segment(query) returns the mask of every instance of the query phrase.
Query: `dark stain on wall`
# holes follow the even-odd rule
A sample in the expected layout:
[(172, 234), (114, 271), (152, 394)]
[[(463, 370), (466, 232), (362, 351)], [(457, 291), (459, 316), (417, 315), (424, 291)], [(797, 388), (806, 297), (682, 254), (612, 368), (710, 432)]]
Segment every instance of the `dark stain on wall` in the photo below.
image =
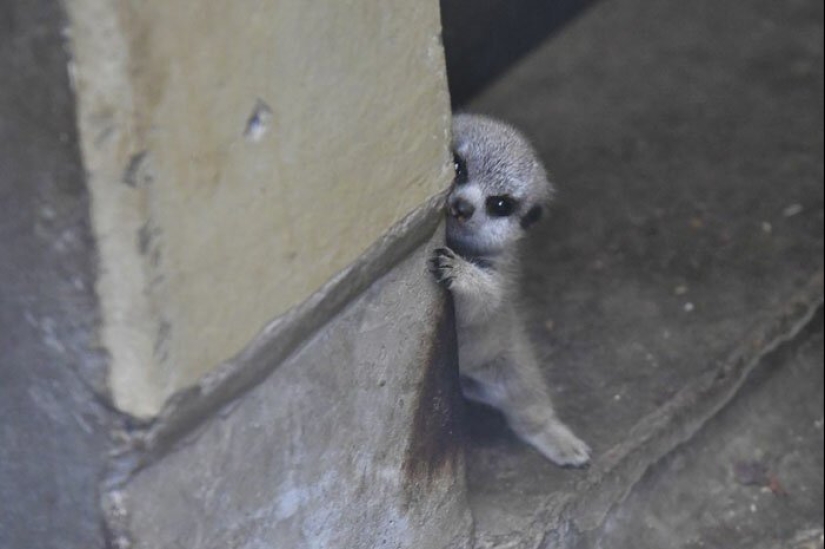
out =
[(409, 444), (403, 467), (406, 486), (405, 490), (410, 500), (427, 491), (433, 481), (446, 475), (452, 477), (463, 457), (462, 430), (463, 401), (460, 393), (454, 308), (451, 296), (447, 296), (430, 341), (424, 343), (422, 347), (429, 350), (424, 355), (426, 362), (425, 370), (420, 384)]

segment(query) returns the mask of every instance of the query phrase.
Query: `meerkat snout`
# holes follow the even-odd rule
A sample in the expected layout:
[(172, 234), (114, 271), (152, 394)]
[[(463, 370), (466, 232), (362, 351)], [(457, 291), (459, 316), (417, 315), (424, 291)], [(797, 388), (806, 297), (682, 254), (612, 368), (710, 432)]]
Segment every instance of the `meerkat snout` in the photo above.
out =
[(449, 201), (449, 211), (450, 215), (459, 221), (466, 221), (473, 217), (475, 210), (475, 206), (470, 202), (461, 197), (451, 197)]

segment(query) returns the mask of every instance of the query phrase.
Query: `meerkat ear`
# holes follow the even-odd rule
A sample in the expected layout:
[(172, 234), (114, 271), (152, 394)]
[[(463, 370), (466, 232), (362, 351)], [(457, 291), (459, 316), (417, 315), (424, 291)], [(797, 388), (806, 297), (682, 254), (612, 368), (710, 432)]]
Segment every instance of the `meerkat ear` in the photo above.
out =
[(541, 218), (543, 211), (542, 207), (539, 205), (535, 205), (522, 217), (520, 223), (522, 228), (526, 230), (527, 229), (534, 224)]

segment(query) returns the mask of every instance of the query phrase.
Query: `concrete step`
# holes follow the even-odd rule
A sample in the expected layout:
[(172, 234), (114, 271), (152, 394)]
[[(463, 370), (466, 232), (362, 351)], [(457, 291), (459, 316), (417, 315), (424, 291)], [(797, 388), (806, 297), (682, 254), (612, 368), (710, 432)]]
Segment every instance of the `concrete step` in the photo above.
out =
[(626, 499), (609, 514), (603, 529), (585, 545), (595, 549), (697, 549), (704, 547), (722, 547), (734, 549), (807, 547), (821, 547), (823, 519), (823, 459), (823, 347), (822, 316), (805, 333), (762, 365), (727, 408), (714, 417), (696, 437), (654, 466)]
[(479, 548), (572, 547), (598, 537), (615, 509), (654, 465), (681, 445), (693, 446), (696, 433), (737, 395), (750, 377), (781, 343), (798, 338), (822, 304), (823, 234), (823, 142), (822, 3), (812, 0), (779, 3), (757, 0), (738, 3), (605, 0), (536, 51), (475, 100), (467, 110), (489, 113), (514, 123), (532, 137), (560, 190), (556, 206), (526, 246), (525, 303), (533, 335), (560, 413), (597, 451), (589, 471), (560, 470), (514, 439), (496, 413), (476, 407), (470, 410), (469, 486)]

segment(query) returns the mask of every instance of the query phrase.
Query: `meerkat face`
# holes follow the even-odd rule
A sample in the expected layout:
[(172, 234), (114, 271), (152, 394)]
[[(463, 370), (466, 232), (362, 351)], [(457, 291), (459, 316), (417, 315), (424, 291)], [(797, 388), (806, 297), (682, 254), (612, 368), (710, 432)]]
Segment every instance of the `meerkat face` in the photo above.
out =
[(474, 115), (456, 115), (453, 121), (453, 144), (455, 179), (447, 200), (447, 244), (462, 256), (493, 256), (505, 251), (524, 236), (526, 230), (541, 217), (543, 208), (553, 192), (543, 168), (531, 146), (523, 136), (510, 126), (488, 118)]

